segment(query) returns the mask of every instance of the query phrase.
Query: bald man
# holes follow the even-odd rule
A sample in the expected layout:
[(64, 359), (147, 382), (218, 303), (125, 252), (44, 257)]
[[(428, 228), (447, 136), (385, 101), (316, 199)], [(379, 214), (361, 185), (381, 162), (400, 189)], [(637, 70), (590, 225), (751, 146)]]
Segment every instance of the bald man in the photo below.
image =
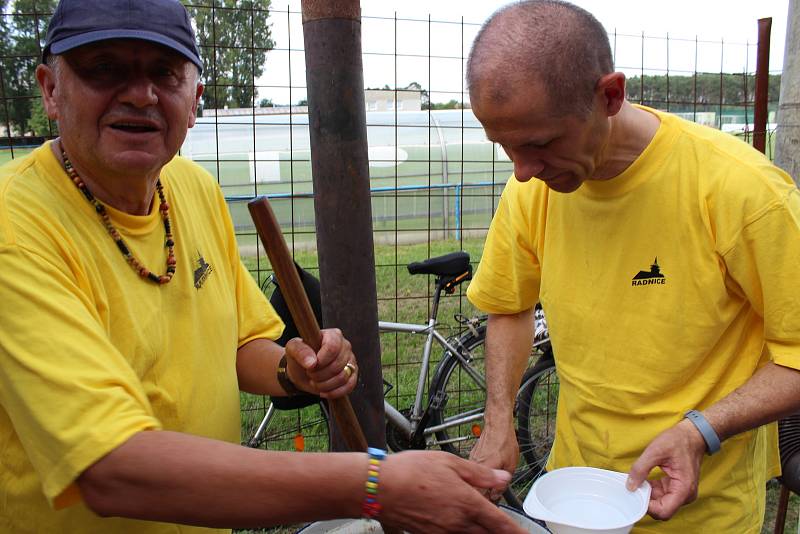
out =
[(496, 12), (481, 29), (470, 53), (467, 76), (473, 110), (490, 140), (501, 145), (515, 165), (493, 219), (478, 272), (467, 293), (473, 304), (490, 314), (487, 344), (488, 401), (485, 430), (471, 457), (491, 466), (513, 470), (519, 455), (512, 420), (513, 398), (532, 342), (532, 307), (540, 300), (547, 314), (560, 382), (556, 437), (546, 468), (587, 465), (629, 473), (629, 490), (649, 480), (653, 488), (648, 516), (637, 525), (635, 533), (724, 532), (759, 533), (763, 522), (766, 480), (779, 474), (775, 420), (800, 409), (800, 286), (794, 273), (800, 252), (800, 196), (790, 177), (754, 149), (734, 137), (625, 100), (625, 74), (614, 71), (607, 33), (591, 14), (571, 4), (553, 0), (534, 0), (512, 4)]

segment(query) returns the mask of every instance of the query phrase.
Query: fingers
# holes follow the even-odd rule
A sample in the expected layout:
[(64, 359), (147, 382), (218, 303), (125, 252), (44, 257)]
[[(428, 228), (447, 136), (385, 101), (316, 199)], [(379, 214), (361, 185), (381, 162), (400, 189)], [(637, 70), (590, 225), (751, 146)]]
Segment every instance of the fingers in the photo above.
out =
[(340, 359), (343, 354), (347, 353), (351, 354), (351, 345), (344, 337), (341, 331), (337, 328), (326, 329), (321, 331), (322, 335), (322, 342), (321, 347), (317, 355), (321, 366), (326, 366), (331, 364)]
[(511, 474), (507, 471), (500, 469), (494, 469), (474, 462), (456, 458), (453, 458), (459, 460), (455, 468), (460, 477), (474, 487), (479, 489), (490, 490), (495, 490), (501, 493), (507, 486), (511, 479)]
[(521, 534), (525, 531), (518, 527), (502, 511), (482, 497), (476, 489), (485, 488), (506, 484), (510, 476), (507, 472), (478, 465), (448, 453), (429, 451), (408, 451), (388, 457), (381, 469), (383, 502), (384, 506), (382, 514), (391, 524), (396, 524), (409, 532), (429, 534), (445, 534), (455, 532), (463, 534), (486, 534), (490, 533)]
[[(338, 398), (348, 394), (354, 389), (357, 383), (357, 375), (354, 373), (346, 378), (344, 383), (338, 386), (332, 385), (340, 382), (341, 378), (337, 377), (322, 384), (317, 384), (321, 397), (328, 399)], [(329, 387), (331, 389), (325, 389)]]
[[(327, 329), (322, 331), (322, 344), (320, 350), (315, 354), (311, 348), (298, 338), (290, 340), (286, 345), (286, 353), (296, 362), (301, 365), (306, 375), (302, 381), (307, 384), (315, 393), (324, 398), (335, 398), (345, 395), (354, 389), (358, 379), (358, 366), (349, 341), (344, 338), (340, 330), (336, 329)], [(293, 373), (290, 378), (295, 378)]]
[(634, 462), (630, 470), (626, 482), (626, 488), (630, 491), (636, 491), (647, 478), (652, 469), (658, 465), (658, 462), (653, 459), (648, 457), (647, 450)]
[(666, 477), (651, 483), (652, 489), (650, 502), (648, 508), (648, 514), (657, 519), (662, 520), (666, 520), (672, 517), (682, 505), (687, 502), (686, 495), (677, 488), (671, 486), (676, 486), (670, 478)]
[(297, 363), (302, 367), (307, 370), (313, 369), (317, 364), (317, 357), (313, 350), (299, 338), (293, 338), (287, 342), (285, 347), (286, 355)]
[(701, 446), (691, 431), (695, 430), (691, 424), (683, 421), (658, 435), (631, 467), (625, 486), (630, 490), (634, 490), (640, 486), (654, 467), (659, 467), (664, 474), (662, 478), (651, 482), (652, 488), (648, 512), (653, 518), (667, 520), (683, 505), (696, 499), (697, 495), (704, 441)]

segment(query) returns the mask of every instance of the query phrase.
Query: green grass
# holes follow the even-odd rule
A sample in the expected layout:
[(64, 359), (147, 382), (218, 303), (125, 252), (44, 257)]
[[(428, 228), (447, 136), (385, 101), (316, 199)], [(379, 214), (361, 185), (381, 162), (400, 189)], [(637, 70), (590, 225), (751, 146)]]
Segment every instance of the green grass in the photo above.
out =
[(0, 165), (7, 163), (13, 159), (17, 159), (22, 157), (32, 152), (35, 148), (24, 147), (26, 148), (13, 148), (13, 158), (11, 149), (0, 149)]
[[(461, 241), (444, 241), (397, 247), (375, 246), (376, 280), (379, 319), (398, 322), (425, 323), (429, 312), (429, 300), (435, 290), (433, 280), (423, 275), (410, 276), (405, 267), (407, 263), (463, 249), (469, 251), (474, 265), (479, 261), (483, 240), (475, 238)], [(415, 391), (423, 347), (424, 337), (407, 334), (382, 334), (381, 338), (382, 360), (385, 379), (392, 384), (389, 400), (399, 408), (410, 407)], [(298, 416), (295, 412), (279, 412), (272, 428), (283, 428), (279, 442), (272, 441), (267, 446), (284, 450), (292, 450), (294, 437), (307, 421), (320, 419), (316, 407), (310, 407)], [(436, 328), (445, 334), (457, 332), (460, 328), (453, 318), (457, 312), (470, 317), (478, 312), (467, 301), (463, 289), (441, 300), (439, 316), (442, 325)], [(241, 399), (243, 414), (243, 441), (263, 417), (265, 402), (261, 398), (242, 393)], [(245, 257), (244, 261), (260, 284), (271, 274), (269, 263), (266, 257)], [(301, 250), (295, 253), (296, 262), (318, 276), (316, 252), (309, 250)], [(311, 426), (303, 432), (306, 438), (306, 450), (318, 450), (326, 444), (317, 434), (320, 428)], [(435, 351), (430, 371), (440, 359), (440, 351)]]
[[(762, 534), (772, 534), (774, 530), (775, 519), (781, 490), (781, 486), (774, 479), (768, 483), (767, 488), (766, 511), (764, 524), (762, 528)], [(793, 534), (799, 531), (798, 524), (798, 518), (800, 510), (800, 498), (797, 494), (791, 493), (787, 510), (784, 533), (789, 534)]]

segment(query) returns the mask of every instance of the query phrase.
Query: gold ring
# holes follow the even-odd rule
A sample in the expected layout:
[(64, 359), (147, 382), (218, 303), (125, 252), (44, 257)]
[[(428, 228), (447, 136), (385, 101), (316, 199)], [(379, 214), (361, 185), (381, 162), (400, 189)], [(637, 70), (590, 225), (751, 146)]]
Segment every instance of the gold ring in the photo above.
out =
[(348, 362), (345, 366), (343, 370), (347, 376), (349, 379), (356, 370), (356, 366), (349, 362)]

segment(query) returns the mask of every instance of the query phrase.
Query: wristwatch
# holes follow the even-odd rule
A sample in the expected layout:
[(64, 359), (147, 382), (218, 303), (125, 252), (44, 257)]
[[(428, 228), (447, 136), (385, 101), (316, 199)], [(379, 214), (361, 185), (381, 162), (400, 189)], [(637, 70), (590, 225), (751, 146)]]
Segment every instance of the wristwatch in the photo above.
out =
[(708, 455), (712, 455), (720, 450), (721, 444), (719, 437), (713, 428), (701, 412), (694, 410), (690, 410), (685, 413), (684, 417), (694, 424), (694, 425), (701, 434), (706, 443)]
[(289, 377), (287, 370), (287, 358), (285, 352), (279, 362), (277, 369), (277, 380), (288, 396), (293, 396), (303, 394), (303, 391), (296, 387)]

